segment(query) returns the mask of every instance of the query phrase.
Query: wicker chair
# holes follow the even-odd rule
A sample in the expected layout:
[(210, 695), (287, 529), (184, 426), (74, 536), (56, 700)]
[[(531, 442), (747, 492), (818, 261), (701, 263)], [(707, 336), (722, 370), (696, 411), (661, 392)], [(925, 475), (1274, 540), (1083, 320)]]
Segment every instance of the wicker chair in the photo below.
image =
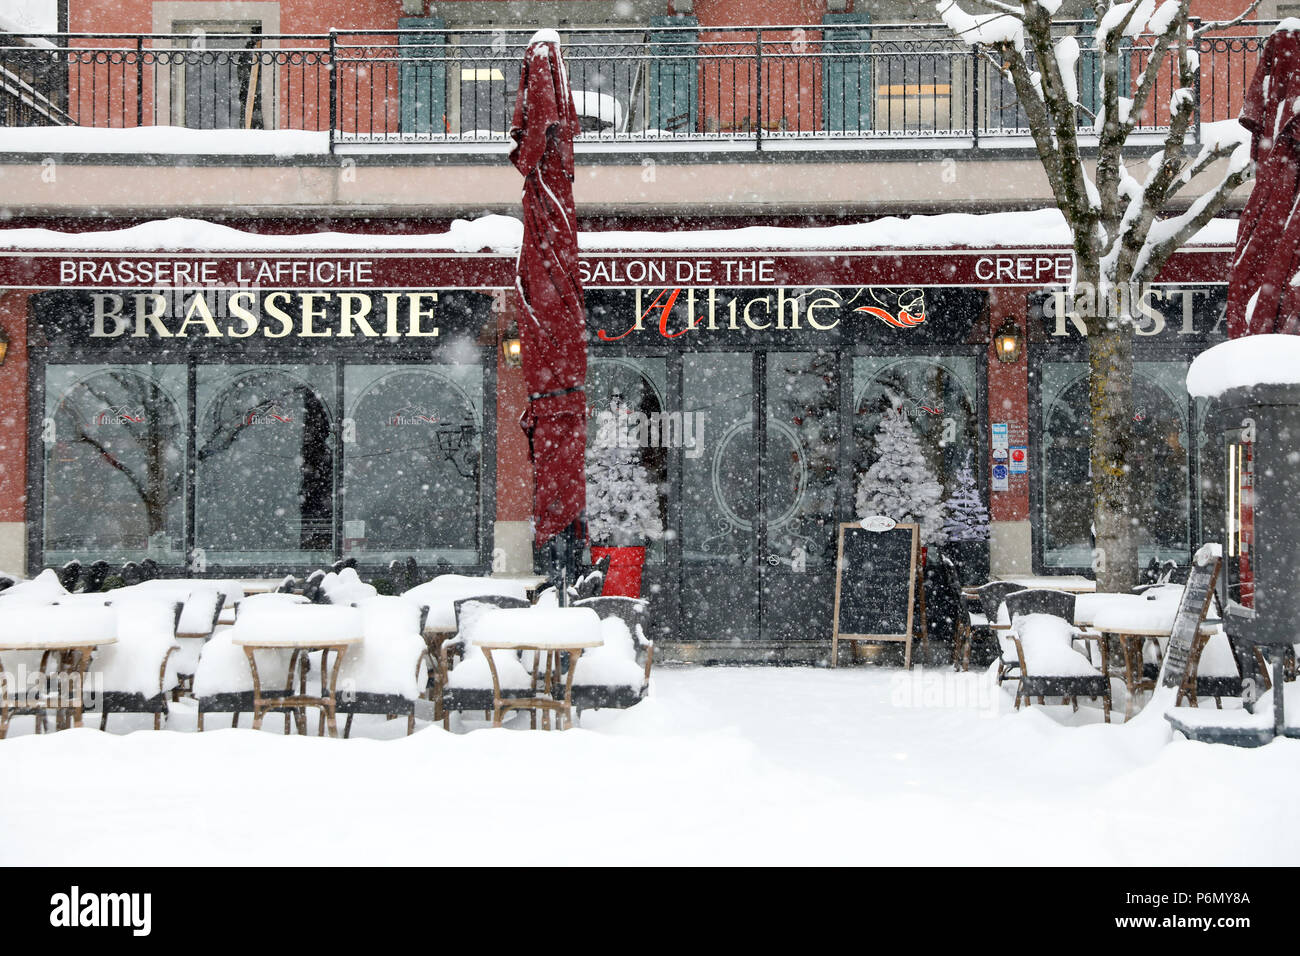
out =
[[(1008, 595), (1025, 589), (1023, 586), (1012, 582), (994, 581), (972, 590), (968, 593), (975, 595), (981, 606), (986, 622), (991, 625), (997, 622), (999, 609)], [(999, 664), (996, 680), (999, 685), (1007, 678), (1016, 676), (1019, 668), (1018, 658), (1008, 653), (1009, 645), (999, 640)]]
[(582, 709), (626, 709), (641, 701), (647, 695), (654, 653), (654, 643), (644, 635), (650, 625), (649, 602), (643, 599), (614, 596), (590, 598), (576, 602), (573, 606), (593, 609), (602, 620), (613, 617), (622, 620), (632, 638), (637, 664), (644, 660), (644, 669), (637, 684), (621, 684), (613, 685), (581, 683), (581, 660), (591, 654), (597, 654), (602, 650), (589, 651), (579, 659), (579, 670), (572, 688), (572, 704), (580, 716)]
[[(169, 663), (179, 647), (174, 636), (181, 620), (183, 603), (124, 600), (112, 604), (118, 611), (117, 643), (98, 650), (90, 667), (90, 673), (102, 675), (106, 685), (100, 694), (100, 731), (106, 731), (110, 714), (141, 713), (153, 715), (154, 730), (160, 729), (169, 713), (168, 700), (172, 689), (167, 680)], [(116, 680), (138, 686), (145, 678), (151, 682), (157, 666), (157, 692), (150, 694), (137, 690), (127, 690), (111, 686)], [(163, 641), (164, 631), (148, 632), (151, 615), (170, 614), (170, 628), (164, 632), (169, 641)], [(132, 662), (128, 657), (151, 652), (162, 656)], [(165, 629), (168, 621), (165, 617), (159, 624)], [(129, 672), (141, 668), (145, 670), (137, 674)]]
[(946, 554), (941, 554), (941, 570), (949, 588), (956, 596), (958, 611), (955, 623), (952, 659), (954, 669), (968, 671), (973, 640), (977, 632), (980, 637), (989, 638), (993, 633), (989, 626), (990, 622), (981, 605), (973, 607), (970, 599), (960, 585), (960, 577), (955, 562)]
[[(532, 605), (525, 599), (496, 595), (483, 595), (454, 601), (457, 635), (441, 643), (438, 648), (437, 671), (437, 689), (441, 694), (444, 729), (450, 729), (450, 712), (483, 711), (490, 718), (494, 703), (492, 686), (457, 686), (453, 676), (453, 659), (459, 657), (463, 661), (468, 650), (462, 624), (467, 608), (473, 605), (505, 609), (527, 608)], [(524, 687), (502, 686), (502, 693), (521, 696), (531, 690), (531, 682)], [(508, 652), (492, 652), (502, 656)], [(496, 659), (499, 668), (502, 657)]]
[[(1109, 678), (1103, 669), (1096, 668), (1089, 659), (1074, 649), (1073, 642), (1080, 632), (1069, 620), (1040, 612), (1019, 613), (1019, 626), (1025, 626), (1030, 618), (1055, 619), (1050, 633), (1036, 633), (1032, 642), (1029, 634), (1019, 634), (1015, 625), (1008, 635), (1008, 641), (1016, 653), (1019, 674), (1015, 705), (1019, 709), (1022, 699), (1027, 706), (1034, 696), (1042, 705), (1047, 697), (1059, 697), (1070, 702), (1077, 712), (1079, 695), (1103, 699), (1104, 721), (1110, 722), (1111, 698)], [(1058, 637), (1055, 631), (1059, 625), (1062, 645), (1051, 647)], [(1013, 615), (1013, 626), (1017, 623)]]
[[(396, 597), (382, 596), (352, 605), (361, 609), (365, 642), (404, 639), (411, 645), (415, 684), (419, 682), (421, 666), (426, 666), (427, 652), (422, 635), (430, 607)], [(376, 715), (381, 714), (393, 720), (398, 716), (407, 716), (407, 735), (414, 731), (416, 698), (390, 692), (368, 690), (364, 686), (337, 693), (336, 713), (347, 715), (342, 737), (349, 738), (354, 716), (358, 714)], [(350, 649), (344, 657), (340, 672), (340, 682), (355, 683), (356, 652)], [(408, 619), (398, 633), (388, 633), (384, 628), (394, 622), (394, 610), (407, 606)]]

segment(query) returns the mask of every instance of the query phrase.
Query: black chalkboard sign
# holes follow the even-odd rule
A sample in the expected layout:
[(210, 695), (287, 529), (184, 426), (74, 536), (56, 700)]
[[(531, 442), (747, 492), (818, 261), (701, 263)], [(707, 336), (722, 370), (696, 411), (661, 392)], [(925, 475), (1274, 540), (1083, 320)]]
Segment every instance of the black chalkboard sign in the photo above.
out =
[(857, 522), (846, 522), (839, 527), (832, 655), (832, 667), (838, 663), (838, 642), (906, 642), (906, 665), (911, 666), (913, 622), (916, 597), (919, 526), (913, 523), (896, 524), (886, 530), (868, 530)]
[(1164, 687), (1181, 688), (1187, 676), (1189, 662), (1201, 624), (1205, 619), (1220, 567), (1220, 557), (1211, 555), (1204, 563), (1193, 563), (1176, 615), (1163, 662), (1161, 682)]

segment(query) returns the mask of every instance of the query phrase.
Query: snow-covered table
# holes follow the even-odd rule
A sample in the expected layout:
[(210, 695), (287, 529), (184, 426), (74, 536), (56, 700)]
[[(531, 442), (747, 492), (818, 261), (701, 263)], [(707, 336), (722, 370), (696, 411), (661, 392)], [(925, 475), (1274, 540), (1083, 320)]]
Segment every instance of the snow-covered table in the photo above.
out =
[[(330, 736), (337, 737), (336, 712), (336, 688), (338, 675), (343, 656), (349, 647), (363, 641), (362, 633), (349, 634), (331, 633), (327, 628), (317, 633), (289, 633), (279, 636), (253, 633), (234, 636), (231, 641), (244, 649), (252, 675), (254, 703), (253, 730), (259, 730), (266, 712), (286, 708), (294, 710), (300, 733), (305, 733), (305, 707), (320, 708), (322, 729), (327, 725)], [(256, 650), (279, 650), (292, 649), (285, 687), (281, 690), (263, 690), (255, 658)], [(305, 679), (296, 694), (293, 687), (294, 676), (307, 653), (321, 650), (321, 692), (316, 695), (307, 693)], [(331, 652), (335, 655), (332, 667), (326, 666)], [(286, 734), (289, 728), (286, 715)], [(310, 612), (310, 606), (301, 610)], [(320, 610), (329, 610), (328, 605)]]
[[(94, 633), (90, 627), (85, 634), (50, 634), (40, 637), (0, 639), (0, 672), (5, 676), (5, 686), (0, 692), (0, 739), (5, 738), (10, 720), (17, 714), (35, 714), (42, 719), (52, 699), (56, 715), (56, 730), (83, 726), (85, 674), (95, 648), (115, 644), (118, 638), (110, 634)], [(43, 686), (36, 691), (38, 699), (32, 701), (27, 686), (14, 686), (14, 673), (3, 664), (4, 654), (15, 652), (37, 652), (41, 654), (39, 668), (43, 675), (54, 676), (54, 690)], [(50, 675), (46, 667), (52, 658), (57, 661), (57, 669)], [(108, 612), (110, 619), (116, 616)]]
[[(535, 728), (537, 711), (541, 710), (543, 729), (550, 729), (550, 713), (556, 713), (556, 730), (572, 726), (572, 689), (575, 666), (583, 650), (604, 645), (598, 616), (589, 608), (529, 608), (525, 609), (499, 609), (485, 613), (475, 627), (473, 644), (485, 652), (493, 684), (493, 727), (500, 727), (506, 713), (512, 710), (532, 710)], [(534, 651), (530, 696), (525, 698), (503, 698), (493, 651)], [(563, 679), (564, 695), (557, 701), (554, 692), (560, 681), (562, 656), (567, 654), (569, 667)]]

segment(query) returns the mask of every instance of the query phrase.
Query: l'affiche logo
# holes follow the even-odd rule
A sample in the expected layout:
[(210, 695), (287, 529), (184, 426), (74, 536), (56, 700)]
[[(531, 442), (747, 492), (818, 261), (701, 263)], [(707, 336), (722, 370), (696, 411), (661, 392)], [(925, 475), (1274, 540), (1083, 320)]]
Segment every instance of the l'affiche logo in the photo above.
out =
[(830, 331), (838, 327), (853, 312), (871, 316), (901, 331), (921, 325), (926, 319), (924, 291), (916, 288), (901, 290), (864, 288), (854, 290), (778, 288), (770, 291), (743, 290), (736, 294), (714, 288), (667, 287), (635, 289), (634, 320), (623, 330), (600, 328), (595, 335), (601, 341), (614, 342), (651, 327), (664, 339), (676, 339), (693, 332), (732, 331)]

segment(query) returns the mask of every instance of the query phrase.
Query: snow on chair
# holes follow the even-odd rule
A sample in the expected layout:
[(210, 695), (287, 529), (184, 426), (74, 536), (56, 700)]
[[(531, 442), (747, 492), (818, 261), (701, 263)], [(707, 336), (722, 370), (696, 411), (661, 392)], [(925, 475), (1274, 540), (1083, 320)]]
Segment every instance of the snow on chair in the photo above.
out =
[[(457, 635), (439, 645), (439, 667), (442, 692), (444, 729), (450, 729), (450, 712), (481, 711), (490, 716), (494, 706), (494, 690), (491, 670), (484, 651), (473, 644), (473, 632), (476, 620), (493, 609), (525, 609), (532, 607), (526, 599), (495, 595), (482, 595), (454, 601)], [(531, 692), (532, 677), (515, 652), (494, 649), (492, 653), (503, 696), (518, 697)], [(451, 663), (456, 654), (462, 659), (453, 668)]]
[(339, 605), (355, 604), (375, 597), (379, 594), (374, 586), (362, 582), (354, 567), (345, 567), (338, 571), (325, 574), (320, 581), (320, 590), (324, 597), (324, 603)]
[[(999, 621), (999, 611), (1008, 595), (1025, 589), (1022, 585), (1005, 581), (993, 581), (967, 592), (978, 599), (986, 621), (992, 624)], [(1018, 662), (1011, 650), (1010, 643), (999, 638), (999, 658), (996, 682), (1000, 685), (1004, 680), (1015, 677), (1018, 669)]]
[[(222, 625), (217, 627), (211, 639), (204, 643), (194, 678), (193, 693), (198, 703), (197, 730), (203, 732), (205, 713), (232, 713), (232, 727), (237, 727), (240, 713), (254, 711), (253, 678), (244, 649), (233, 643), (235, 627)], [(277, 593), (251, 595), (240, 603), (236, 626), (243, 621), (254, 622), (263, 611), (274, 612), (289, 606), (308, 603), (303, 596)], [(266, 687), (279, 686), (288, 683), (291, 652), (286, 649), (258, 651), (259, 674)], [(305, 689), (307, 677), (307, 661), (303, 656), (298, 677), (301, 686)], [(285, 734), (289, 732), (291, 708), (277, 708), (285, 717)]]
[(9, 648), (0, 653), (0, 740), (5, 737), (14, 716), (34, 716), (36, 733), (47, 730), (47, 714), (52, 708), (60, 718), (70, 704), (79, 715), (83, 695), (85, 672), (94, 647), (101, 651), (114, 636), (115, 618), (113, 611), (102, 603), (78, 601), (66, 606), (30, 601), (4, 605), (4, 629), (0, 636)]
[(382, 714), (391, 719), (399, 715), (407, 716), (407, 734), (414, 732), (415, 704), (426, 681), (427, 649), (422, 634), (428, 608), (403, 597), (377, 596), (357, 603), (362, 618), (363, 642), (347, 650), (342, 662), (337, 685), (336, 713), (347, 713), (343, 736), (348, 738), (355, 714)]
[(1189, 656), (1186, 675), (1178, 696), (1179, 705), (1185, 697), (1190, 705), (1197, 708), (1199, 697), (1214, 697), (1217, 709), (1222, 709), (1222, 696), (1238, 697), (1242, 694), (1243, 683), (1236, 655), (1229, 637), (1219, 624), (1212, 632), (1200, 631)]
[(99, 691), (100, 731), (107, 729), (109, 715), (115, 713), (147, 713), (153, 715), (154, 730), (161, 729), (163, 720), (169, 713), (167, 700), (170, 692), (178, 683), (177, 666), (174, 655), (181, 649), (176, 635), (184, 611), (181, 602), (127, 596), (111, 600), (110, 607), (115, 612), (117, 643), (98, 649), (89, 670)]
[(1019, 670), (1015, 707), (1019, 709), (1022, 698), (1027, 706), (1031, 697), (1037, 697), (1041, 705), (1047, 697), (1060, 697), (1071, 702), (1074, 710), (1078, 710), (1078, 696), (1083, 695), (1095, 700), (1100, 697), (1103, 702), (1105, 722), (1110, 722), (1111, 696), (1109, 678), (1072, 645), (1083, 633), (1070, 622), (1058, 616), (1042, 613), (1022, 613), (1013, 617), (1008, 639), (1015, 651)]
[(649, 624), (649, 604), (644, 599), (611, 596), (591, 598), (577, 602), (572, 606), (592, 609), (601, 619), (602, 646), (586, 650), (576, 662), (572, 692), (573, 707), (580, 713), (584, 709), (624, 709), (632, 706), (647, 696), (654, 652), (654, 642), (645, 637), (645, 629)]

